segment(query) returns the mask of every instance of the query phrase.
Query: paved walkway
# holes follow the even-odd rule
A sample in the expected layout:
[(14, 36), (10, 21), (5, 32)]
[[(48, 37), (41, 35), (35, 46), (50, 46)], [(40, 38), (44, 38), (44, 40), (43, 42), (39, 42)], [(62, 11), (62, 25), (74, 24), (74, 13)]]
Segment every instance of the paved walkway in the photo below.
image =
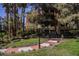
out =
[[(39, 45), (33, 45), (31, 46), (23, 47), (13, 48), (1, 49), (0, 48), (0, 52), (5, 53), (9, 53), (7, 54), (12, 53), (16, 53), (23, 52), (27, 52), (35, 50), (38, 50), (39, 49)], [(48, 41), (40, 44), (41, 48), (52, 46), (56, 45), (60, 43), (61, 43), (61, 41), (49, 39)]]

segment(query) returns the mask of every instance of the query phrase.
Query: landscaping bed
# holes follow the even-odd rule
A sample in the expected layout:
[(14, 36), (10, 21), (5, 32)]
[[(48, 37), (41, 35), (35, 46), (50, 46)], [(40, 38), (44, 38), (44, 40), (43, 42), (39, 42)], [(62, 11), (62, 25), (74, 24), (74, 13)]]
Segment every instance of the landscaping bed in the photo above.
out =
[(79, 56), (79, 39), (65, 39), (64, 42), (54, 47), (47, 48), (43, 48), (37, 51), (27, 52), (19, 53), (13, 54), (11, 55), (18, 56)]

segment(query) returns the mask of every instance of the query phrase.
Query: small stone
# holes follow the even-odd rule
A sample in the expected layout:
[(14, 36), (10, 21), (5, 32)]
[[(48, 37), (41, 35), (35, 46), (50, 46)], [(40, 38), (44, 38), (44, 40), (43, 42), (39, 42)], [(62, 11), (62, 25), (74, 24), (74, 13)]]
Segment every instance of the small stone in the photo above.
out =
[(2, 53), (6, 53), (4, 52), (8, 49), (0, 49), (1, 54)]
[(42, 43), (41, 46), (43, 47), (47, 47), (51, 45), (48, 43)]
[(20, 48), (19, 47), (18, 52), (28, 52), (34, 50), (30, 47), (22, 47), (24, 48)]

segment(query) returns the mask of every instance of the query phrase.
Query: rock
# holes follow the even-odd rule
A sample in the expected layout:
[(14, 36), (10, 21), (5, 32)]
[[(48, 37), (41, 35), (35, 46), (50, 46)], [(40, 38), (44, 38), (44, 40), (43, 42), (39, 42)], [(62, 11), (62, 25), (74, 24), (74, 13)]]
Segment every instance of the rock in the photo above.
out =
[(57, 41), (55, 40), (49, 40), (48, 42), (50, 45), (51, 46), (57, 43)]
[(1, 54), (2, 53), (6, 53), (4, 52), (8, 49), (0, 49)]
[(18, 48), (9, 48), (4, 52), (9, 54), (10, 53), (17, 53), (18, 52)]
[(55, 40), (50, 40), (47, 42), (52, 43), (57, 43), (57, 41)]
[(41, 47), (49, 47), (51, 45), (48, 43), (43, 43), (42, 42)]
[(22, 47), (24, 48), (20, 48), (19, 47), (18, 52), (28, 52), (34, 50), (30, 47)]

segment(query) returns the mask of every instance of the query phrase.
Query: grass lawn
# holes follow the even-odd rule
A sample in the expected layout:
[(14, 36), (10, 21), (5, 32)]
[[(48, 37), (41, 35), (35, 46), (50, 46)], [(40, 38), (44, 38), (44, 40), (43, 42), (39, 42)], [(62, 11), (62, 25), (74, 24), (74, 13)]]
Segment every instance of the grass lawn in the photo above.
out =
[[(26, 39), (19, 41), (10, 43), (4, 47), (20, 47), (27, 46), (35, 44), (38, 44), (39, 39), (37, 38), (29, 38), (31, 39)], [(47, 40), (48, 39), (42, 38), (40, 39), (41, 43)]]
[(65, 39), (64, 42), (54, 47), (46, 48), (41, 49), (37, 51), (27, 52), (14, 54), (11, 55), (20, 56), (79, 56), (79, 40), (77, 39)]

